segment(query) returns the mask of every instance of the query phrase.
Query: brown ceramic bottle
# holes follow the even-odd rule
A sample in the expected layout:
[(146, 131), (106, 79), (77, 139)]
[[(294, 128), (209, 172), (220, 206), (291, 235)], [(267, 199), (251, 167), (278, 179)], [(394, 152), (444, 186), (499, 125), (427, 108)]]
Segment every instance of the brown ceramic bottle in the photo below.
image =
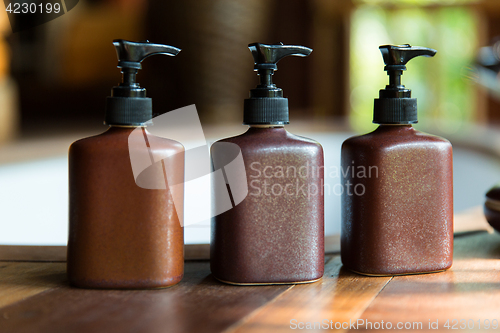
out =
[[(116, 40), (115, 45), (124, 79), (120, 86), (113, 88), (112, 96), (107, 99), (106, 122), (111, 127), (102, 134), (74, 142), (69, 149), (69, 229), (67, 273), (70, 283), (75, 286), (89, 288), (154, 288), (170, 286), (180, 281), (183, 275), (183, 248), (182, 207), (175, 206), (173, 198), (184, 193), (170, 191), (165, 183), (161, 186), (139, 186), (143, 173), (135, 178), (131, 158), (132, 150), (144, 148), (146, 155), (159, 163), (151, 163), (144, 173), (157, 169), (169, 175), (169, 180), (181, 183), (184, 177), (184, 148), (179, 142), (150, 135), (145, 128), (152, 118), (151, 99), (146, 97), (146, 91), (135, 82), (135, 76), (142, 60), (146, 57), (155, 54), (177, 54), (180, 50), (169, 46), (147, 43), (138, 43)], [(143, 146), (134, 146), (131, 142), (142, 142)], [(166, 182), (163, 178), (156, 181)]]
[(386, 45), (380, 47), (391, 83), (380, 91), (380, 98), (375, 100), (374, 123), (381, 124), (374, 132), (346, 140), (342, 147), (342, 168), (343, 176), (341, 254), (343, 265), (353, 271), (367, 275), (389, 275), (427, 273), (441, 271), (451, 267), (453, 250), (453, 208), (452, 147), (448, 140), (417, 131), (410, 125), (417, 122), (416, 99), (411, 99), (411, 91), (401, 85), (400, 78), (407, 62), (418, 55), (433, 56), (437, 51), (406, 45), (396, 46)]
[[(214, 170), (220, 169), (223, 165), (221, 161), (228, 143), (237, 145), (241, 151), (246, 171), (245, 182), (248, 187), (248, 194), (245, 199), (231, 209), (215, 217), (212, 222), (211, 255), (211, 271), (216, 278), (226, 283), (242, 285), (305, 283), (316, 281), (322, 277), (324, 269), (324, 212), (323, 189), (323, 151), (321, 145), (312, 140), (294, 135), (286, 131), (283, 125), (288, 124), (288, 103), (281, 90), (272, 84), (271, 77), (278, 61), (286, 55), (307, 55), (313, 50), (303, 47), (279, 45), (249, 44), (261, 82), (257, 88), (251, 91), (251, 97), (245, 101), (244, 124), (250, 125), (248, 131), (241, 135), (216, 142), (211, 148)], [(229, 182), (228, 190), (235, 190)], [(216, 204), (220, 198), (214, 197)]]

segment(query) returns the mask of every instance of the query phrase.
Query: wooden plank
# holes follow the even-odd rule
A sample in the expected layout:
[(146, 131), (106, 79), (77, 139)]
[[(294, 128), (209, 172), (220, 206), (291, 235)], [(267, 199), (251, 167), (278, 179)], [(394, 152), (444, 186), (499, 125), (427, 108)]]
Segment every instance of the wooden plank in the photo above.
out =
[(192, 331), (219, 332), (285, 331), (300, 323), (320, 323), (326, 318), (330, 325), (363, 319), (373, 322), (382, 320), (396, 323), (401, 320), (428, 324), (429, 319), (438, 320), (441, 329), (446, 319), (496, 319), (500, 302), (500, 234), (482, 234), (456, 237), (454, 266), (449, 272), (436, 274), (394, 277), (366, 277), (354, 274), (342, 269), (339, 256), (328, 257), (323, 280), (313, 284), (289, 286), (268, 286), (240, 287), (221, 284), (211, 277), (208, 262), (191, 261), (186, 263), (185, 277), (180, 284), (168, 289), (141, 291), (111, 290), (88, 290), (72, 288), (65, 284), (65, 263), (0, 262), (0, 332), (55, 332), (60, 331), (83, 332), (165, 332), (188, 332)]
[[(22, 261), (45, 262), (65, 262), (67, 255), (67, 246), (35, 246), (13, 245), (0, 245), (0, 261)], [(204, 260), (209, 259), (209, 244), (189, 244), (185, 246), (185, 260)]]
[(42, 292), (59, 286), (66, 278), (66, 264), (62, 263), (26, 263), (0, 262), (0, 308), (27, 298)]
[(208, 262), (186, 262), (184, 279), (177, 285), (167, 289), (147, 290), (92, 290), (80, 289), (63, 286), (0, 309), (0, 331), (13, 333), (22, 332), (67, 332), (80, 333), (118, 332), (122, 333), (133, 332), (221, 332), (289, 289), (290, 285), (244, 287), (225, 285), (211, 278)]
[[(67, 254), (67, 246), (32, 246), (10, 245), (0, 245), (0, 261), (22, 261), (45, 262), (65, 262)], [(186, 244), (184, 252), (185, 260), (208, 260), (210, 257), (210, 244)], [(325, 253), (339, 253), (340, 249), (340, 235), (325, 236)]]
[(210, 257), (210, 244), (189, 244), (184, 246), (184, 256), (185, 260), (208, 260)]
[(0, 261), (39, 261), (62, 262), (66, 261), (66, 246), (22, 246), (14, 245), (0, 245)]
[[(317, 323), (316, 330), (321, 322), (326, 326), (333, 325), (337, 322), (341, 323), (358, 318), (377, 295), (391, 279), (391, 277), (366, 277), (352, 273), (342, 268), (340, 257), (336, 256), (326, 264), (324, 277), (321, 281), (311, 284), (294, 286), (271, 303), (261, 308), (249, 317), (231, 328), (227, 332), (236, 332), (241, 333), (271, 331), (276, 332), (288, 332), (295, 327), (297, 330), (301, 324), (306, 328), (308, 323)], [(306, 332), (314, 329), (305, 329)], [(341, 329), (337, 331), (345, 331)]]
[[(391, 322), (394, 328), (398, 322), (423, 323), (421, 329), (412, 324), (410, 329), (404, 332), (429, 330), (429, 321), (433, 323), (438, 321), (439, 331), (451, 331), (444, 326), (448, 319), (453, 326), (453, 319), (459, 320), (465, 319), (470, 326), (460, 331), (475, 332), (481, 332), (485, 330), (484, 325), (486, 319), (491, 320), (495, 319), (500, 322), (499, 310), (500, 306), (500, 254), (500, 235), (483, 233), (456, 238), (454, 262), (451, 270), (441, 273), (423, 275), (401, 276), (395, 277), (379, 295), (360, 317), (366, 321), (372, 322), (372, 329), (374, 322)], [(460, 323), (455, 327), (460, 329)], [(481, 329), (479, 325), (479, 319), (481, 323)]]

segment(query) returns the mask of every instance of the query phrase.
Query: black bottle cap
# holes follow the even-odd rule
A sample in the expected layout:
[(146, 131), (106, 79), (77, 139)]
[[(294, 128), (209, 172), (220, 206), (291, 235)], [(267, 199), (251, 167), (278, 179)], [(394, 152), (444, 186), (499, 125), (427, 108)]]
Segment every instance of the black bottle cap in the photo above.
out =
[(272, 76), (277, 69), (277, 62), (281, 59), (287, 56), (299, 56), (304, 57), (309, 55), (313, 50), (303, 46), (296, 46), (279, 44), (273, 45), (254, 43), (248, 45), (254, 59), (254, 70), (257, 71), (260, 78), (260, 84), (254, 89), (250, 90), (250, 98), (244, 100), (244, 115), (243, 124), (248, 125), (283, 125), (289, 123), (288, 99), (284, 98), (282, 89), (278, 88), (272, 82)]
[(407, 62), (415, 57), (420, 56), (433, 57), (437, 51), (432, 49), (421, 47), (413, 47), (408, 44), (404, 45), (383, 45), (379, 47), (382, 54), (385, 65), (384, 69), (387, 73), (389, 77), (389, 84), (383, 89), (379, 91), (379, 99), (374, 99), (374, 110), (373, 123), (382, 124), (412, 124), (418, 122), (417, 113), (417, 100), (411, 97), (411, 90), (401, 84), (401, 76), (406, 69)]
[(122, 83), (118, 86), (113, 87), (111, 97), (107, 98), (106, 105), (105, 124), (110, 125), (135, 126), (142, 126), (150, 122), (152, 118), (152, 102), (151, 98), (146, 97), (146, 89), (141, 87), (136, 81), (136, 76), (139, 69), (141, 69), (141, 62), (146, 58), (153, 55), (165, 55), (176, 56), (181, 50), (171, 46), (146, 42), (133, 42), (119, 39), (112, 41), (117, 53), (118, 61), (118, 68), (121, 68), (122, 76)]

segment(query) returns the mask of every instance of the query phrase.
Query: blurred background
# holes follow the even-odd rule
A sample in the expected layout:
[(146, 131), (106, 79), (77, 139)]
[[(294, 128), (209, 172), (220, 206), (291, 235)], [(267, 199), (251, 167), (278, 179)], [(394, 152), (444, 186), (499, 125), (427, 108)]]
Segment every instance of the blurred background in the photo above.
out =
[(484, 95), (464, 74), (473, 62), (479, 47), (487, 44), (500, 33), (500, 5), (499, 1), (437, 0), (198, 0), (174, 1), (148, 0), (81, 0), (77, 6), (65, 15), (43, 25), (13, 34), (4, 15), (0, 70), (4, 78), (10, 76), (12, 94), (18, 94), (10, 103), (16, 124), (10, 127), (12, 137), (27, 135), (46, 126), (57, 129), (61, 126), (94, 126), (102, 123), (104, 99), (120, 79), (115, 52), (111, 43), (112, 39), (147, 40), (176, 46), (184, 50), (175, 58), (154, 57), (145, 61), (139, 79), (154, 100), (156, 113), (161, 113), (190, 104), (196, 104), (203, 124), (241, 123), (242, 101), (257, 81), (247, 44), (255, 41), (305, 45), (314, 49), (314, 53), (307, 59), (289, 58), (281, 63), (274, 79), (289, 98), (292, 120), (328, 120), (342, 118), (357, 131), (370, 130), (373, 99), (387, 82), (378, 46), (382, 44), (398, 44), (407, 43), (438, 49), (438, 54), (433, 60), (417, 59), (411, 62), (403, 81), (418, 99), (421, 123), (444, 119), (442, 131), (457, 132), (465, 122), (498, 123), (500, 119), (495, 110), (500, 106), (497, 101)]
[[(500, 104), (495, 66), (479, 74), (477, 58), (483, 48), (492, 45), (500, 34), (500, 1), (494, 0), (190, 0), (176, 1), (154, 0), (80, 0), (77, 6), (60, 17), (40, 26), (12, 34), (7, 15), (0, 15), (0, 198), (0, 243), (63, 244), (67, 236), (67, 147), (76, 139), (102, 132), (107, 128), (103, 124), (105, 98), (121, 78), (112, 39), (144, 40), (172, 45), (183, 49), (177, 57), (152, 57), (144, 61), (137, 79), (153, 99), (154, 113), (159, 114), (191, 104), (196, 104), (208, 141), (243, 132), (245, 128), (241, 126), (243, 100), (258, 82), (247, 44), (254, 42), (295, 44), (314, 48), (313, 54), (306, 58), (291, 57), (280, 62), (273, 80), (289, 99), (291, 124), (290, 131), (317, 139), (325, 148), (327, 167), (339, 164), (341, 142), (350, 135), (367, 132), (377, 127), (372, 124), (373, 100), (388, 81), (378, 46), (384, 44), (408, 44), (433, 48), (439, 51), (434, 58), (416, 58), (410, 62), (401, 80), (419, 101), (419, 129), (446, 137), (455, 145), (455, 210), (459, 211), (482, 204), (484, 192), (500, 178), (500, 131)], [(333, 195), (327, 199), (327, 232), (334, 235), (339, 229), (339, 198)], [(203, 236), (192, 236), (191, 242), (206, 242)], [(499, 59), (493, 51), (493, 63)], [(330, 179), (332, 185), (340, 180)]]

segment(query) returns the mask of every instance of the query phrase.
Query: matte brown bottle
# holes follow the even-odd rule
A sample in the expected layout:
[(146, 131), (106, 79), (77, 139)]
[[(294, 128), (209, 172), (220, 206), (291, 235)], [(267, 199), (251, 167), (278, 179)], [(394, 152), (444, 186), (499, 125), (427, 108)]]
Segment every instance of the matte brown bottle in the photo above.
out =
[(342, 146), (342, 166), (344, 190), (342, 196), (341, 256), (343, 265), (353, 271), (367, 275), (388, 275), (438, 272), (451, 267), (453, 251), (453, 186), (452, 145), (445, 139), (417, 131), (410, 125), (417, 122), (416, 99), (411, 98), (410, 91), (400, 84), (400, 77), (407, 61), (418, 55), (432, 56), (436, 51), (407, 45), (395, 46), (380, 46), (391, 82), (385, 89), (380, 91), (380, 99), (375, 100), (374, 122), (380, 124), (376, 130), (368, 134), (347, 139)]
[[(138, 132), (132, 127), (111, 127), (101, 135), (80, 140), (72, 144), (69, 151), (69, 162), (70, 228), (68, 247), (68, 278), (74, 286), (97, 288), (152, 288), (169, 286), (181, 281), (183, 274), (183, 232), (173, 200), (173, 195), (169, 189), (145, 189), (138, 186), (135, 181), (130, 161), (128, 143), (129, 135), (140, 135), (142, 140), (147, 132), (145, 128)], [(169, 163), (164, 162), (166, 172), (182, 179), (184, 170), (182, 145), (176, 141), (155, 137), (149, 134), (147, 139), (157, 141), (150, 151), (152, 155), (165, 156), (165, 151), (174, 151), (180, 154), (174, 159), (169, 159)]]
[[(287, 55), (307, 55), (312, 51), (304, 47), (280, 45), (250, 44), (250, 48), (262, 83), (251, 92), (251, 98), (245, 100), (244, 124), (250, 125), (248, 131), (241, 135), (216, 142), (211, 149), (215, 170), (222, 166), (218, 161), (226, 152), (227, 144), (237, 145), (241, 151), (246, 172), (245, 182), (248, 188), (248, 195), (231, 209), (213, 218), (211, 242), (211, 271), (216, 278), (226, 283), (242, 285), (305, 283), (316, 281), (324, 275), (324, 241), (323, 150), (320, 144), (312, 140), (291, 134), (282, 126), (288, 123), (288, 100), (282, 97), (282, 91), (271, 82), (272, 68), (278, 60)], [(228, 191), (234, 190), (229, 182)], [(215, 195), (216, 206), (219, 198)]]
[[(147, 187), (153, 183), (146, 184), (149, 173), (154, 172), (168, 176), (168, 182), (182, 183), (184, 176), (184, 148), (179, 142), (150, 135), (145, 128), (152, 118), (151, 99), (145, 96), (145, 90), (135, 83), (135, 76), (142, 60), (149, 55), (170, 53), (174, 55), (181, 50), (164, 45), (116, 40), (115, 45), (124, 77), (124, 83), (113, 89), (112, 97), (108, 97), (105, 123), (111, 126), (107, 131), (99, 135), (74, 142), (69, 148), (69, 229), (67, 273), (70, 283), (75, 286), (89, 288), (154, 288), (167, 287), (179, 282), (183, 276), (183, 249), (182, 204), (174, 205), (174, 198), (183, 197), (182, 189), (170, 190), (166, 179), (160, 177), (153, 180), (164, 184), (157, 187)], [(149, 166), (138, 176), (134, 175), (131, 156), (135, 156), (136, 150), (152, 159)], [(130, 141), (144, 144), (138, 146), (130, 145)]]

